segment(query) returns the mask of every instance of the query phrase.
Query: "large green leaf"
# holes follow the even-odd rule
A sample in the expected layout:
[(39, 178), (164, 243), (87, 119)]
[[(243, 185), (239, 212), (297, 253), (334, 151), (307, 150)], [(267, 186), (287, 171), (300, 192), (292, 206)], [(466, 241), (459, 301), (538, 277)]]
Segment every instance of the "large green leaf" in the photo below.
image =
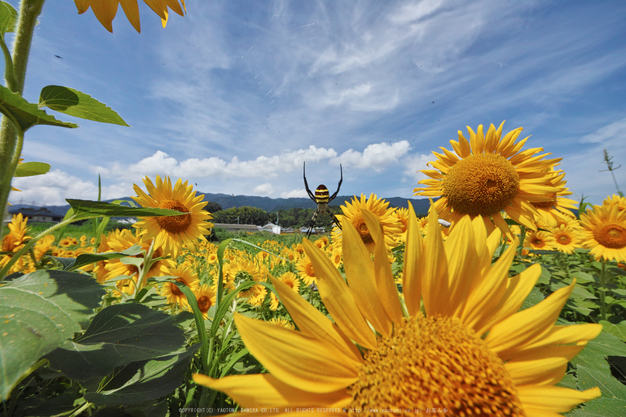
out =
[(0, 112), (16, 123), (23, 132), (35, 125), (39, 124), (73, 128), (79, 127), (75, 123), (63, 122), (48, 114), (45, 111), (38, 109), (37, 105), (27, 101), (20, 95), (12, 92), (4, 86), (0, 85)]
[(38, 162), (27, 162), (17, 166), (14, 177), (23, 177), (39, 175), (46, 174), (50, 169), (50, 165), (46, 163)]
[(122, 217), (126, 216), (137, 217), (164, 216), (172, 216), (186, 214), (179, 211), (166, 209), (154, 208), (139, 208), (117, 205), (104, 202), (72, 199), (66, 199), (77, 216), (76, 220), (86, 218), (103, 216), (116, 217)]
[(63, 344), (77, 333), (82, 331), (87, 322), (88, 317), (99, 304), (105, 292), (93, 278), (81, 274), (59, 271), (48, 271), (40, 270), (23, 276), (0, 286), (0, 376), (0, 397), (6, 400), (14, 386), (35, 362), (40, 358)]
[(96, 315), (84, 335), (76, 340), (69, 342), (47, 355), (52, 367), (59, 370), (72, 379), (83, 381), (96, 377), (103, 377), (113, 371), (115, 367), (138, 361), (148, 360), (177, 352), (185, 343), (184, 331), (177, 326), (175, 317), (139, 304), (126, 303), (109, 306)]
[(85, 398), (89, 401), (99, 405), (129, 405), (163, 397), (179, 387), (188, 370), (190, 361), (193, 355), (199, 348), (201, 344), (196, 344), (184, 352), (146, 361), (132, 363), (118, 370), (115, 376), (109, 380), (95, 393), (89, 392), (85, 394)]
[(614, 336), (603, 331), (598, 337), (588, 342), (587, 346), (572, 360), (572, 364), (576, 366), (582, 365), (587, 368), (591, 372), (594, 370), (610, 374), (610, 368), (606, 358), (609, 356), (626, 356), (626, 344)]
[(5, 1), (0, 1), (0, 36), (4, 35), (5, 33), (14, 31), (18, 16), (18, 12), (14, 7)]
[(626, 401), (626, 386), (620, 382), (610, 374), (604, 372), (596, 369), (591, 369), (581, 364), (577, 365), (578, 387), (579, 389), (584, 390), (596, 387), (600, 388), (603, 397), (612, 398), (617, 398)]
[(43, 88), (40, 94), (39, 107), (46, 106), (53, 110), (73, 116), (94, 121), (128, 126), (124, 120), (113, 110), (104, 104), (86, 94), (74, 89), (61, 86), (51, 85)]
[(602, 397), (585, 403), (584, 407), (578, 409), (571, 413), (567, 414), (568, 417), (623, 417), (626, 413), (626, 402), (625, 400)]
[(622, 342), (626, 342), (626, 319), (616, 324), (614, 324), (608, 321), (602, 320), (598, 322), (602, 325), (604, 331), (613, 335), (620, 339)]

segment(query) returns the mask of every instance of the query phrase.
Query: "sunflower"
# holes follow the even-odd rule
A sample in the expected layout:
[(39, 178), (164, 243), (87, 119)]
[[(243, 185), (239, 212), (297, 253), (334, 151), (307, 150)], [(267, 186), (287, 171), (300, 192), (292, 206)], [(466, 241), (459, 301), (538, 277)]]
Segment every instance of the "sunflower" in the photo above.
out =
[(619, 196), (619, 195), (614, 194), (611, 196), (606, 198), (603, 202), (604, 205), (609, 205), (614, 204), (618, 206), (619, 211), (623, 211), (626, 210), (626, 197)]
[(530, 229), (535, 229), (535, 217), (538, 213), (531, 203), (539, 203), (553, 200), (558, 189), (550, 183), (553, 177), (550, 171), (561, 159), (544, 159), (548, 154), (538, 155), (544, 149), (536, 148), (520, 151), (528, 138), (515, 143), (522, 130), (521, 126), (501, 138), (503, 123), (497, 129), (491, 124), (486, 135), (483, 134), (483, 125), (479, 126), (476, 133), (468, 126), (470, 142), (458, 131), (459, 141), (449, 141), (457, 155), (443, 148), (443, 154), (434, 153), (438, 160), (430, 163), (435, 169), (420, 171), (431, 178), (418, 182), (426, 186), (413, 189), (415, 194), (439, 198), (434, 205), (441, 218), (456, 223), (465, 215), (482, 217), (489, 230), (496, 226), (509, 235), (509, 229), (501, 214), (503, 210), (514, 220)]
[(300, 283), (301, 285), (300, 279), (292, 272), (287, 271), (282, 274), (279, 278), (279, 279), (294, 291), (294, 292), (299, 293)]
[(3, 237), (1, 251), (4, 252), (9, 252), (16, 253), (23, 247), (26, 242), (33, 237), (27, 235), (27, 223), (28, 217), (24, 218), (22, 214), (18, 213), (17, 215), (13, 215), (11, 222), (8, 224), (9, 232)]
[(580, 243), (581, 239), (580, 226), (577, 220), (573, 220), (567, 223), (563, 223), (551, 229), (551, 232), (555, 239), (554, 247), (558, 250), (565, 253), (570, 254), (574, 253), (574, 249), (581, 247)]
[(547, 231), (542, 230), (538, 231), (529, 230), (526, 235), (524, 242), (524, 247), (531, 248), (534, 250), (550, 250), (555, 248), (555, 238), (553, 234)]
[(280, 303), (279, 299), (278, 298), (275, 293), (271, 292), (269, 294), (270, 301), (270, 305), (269, 307), (271, 311), (275, 311), (277, 310)]
[[(198, 288), (194, 292), (199, 309), (202, 314), (204, 319), (208, 319), (208, 312), (211, 307), (215, 305), (216, 297), (216, 287), (205, 284)], [(190, 306), (189, 308), (190, 312), (191, 310)]]
[(414, 415), (413, 409), (439, 408), (455, 415), (555, 416), (601, 394), (598, 388), (579, 391), (554, 385), (565, 375), (568, 363), (603, 327), (597, 324), (562, 326), (553, 324), (573, 289), (573, 284), (558, 290), (535, 306), (518, 311), (541, 273), (541, 267), (535, 264), (511, 279), (507, 275), (517, 248), (513, 245), (492, 265), (492, 257), (500, 242), (498, 231), (488, 236), (482, 218), (461, 217), (446, 242), (442, 241), (435, 210), (431, 213), (428, 235), (422, 240), (414, 215), (410, 215), (404, 259), (403, 283), (406, 311), (401, 305), (387, 257), (382, 230), (376, 215), (364, 210), (363, 215), (376, 243), (374, 261), (352, 224), (345, 224), (343, 248), (347, 283), (323, 253), (305, 239), (305, 248), (319, 273), (319, 292), (332, 321), (279, 281), (272, 280), (276, 290), (299, 330), (288, 330), (238, 314), (233, 318), (246, 346), (270, 374), (228, 376), (219, 380), (195, 373), (194, 382), (227, 394), (242, 407), (274, 407), (285, 413), (285, 408), (316, 407), (318, 415), (339, 415), (344, 407), (352, 415), (375, 415), (380, 409), (395, 409), (400, 414)]
[[(140, 32), (140, 21), (139, 10), (137, 0), (74, 0), (79, 14), (83, 14), (91, 7), (95, 15), (102, 25), (110, 32), (112, 32), (112, 22), (115, 17), (117, 12), (118, 4), (121, 3), (123, 9), (129, 21), (138, 32)], [(186, 9), (184, 0), (181, 0), (182, 8), (178, 0), (143, 0), (161, 19), (163, 28), (166, 26), (169, 14), (168, 7), (181, 16), (183, 16)]]
[(170, 178), (166, 176), (164, 181), (157, 175), (156, 180), (156, 188), (148, 177), (143, 180), (149, 194), (144, 193), (139, 186), (134, 185), (134, 189), (138, 196), (132, 198), (143, 207), (151, 207), (176, 210), (187, 214), (176, 216), (149, 217), (135, 223), (134, 227), (139, 228), (145, 241), (155, 238), (155, 245), (164, 249), (165, 253), (176, 257), (183, 243), (194, 249), (198, 239), (205, 240), (204, 236), (209, 234), (209, 228), (215, 226), (207, 220), (213, 218), (209, 212), (202, 210), (209, 202), (203, 202), (204, 195), (196, 196), (192, 186), (179, 179), (173, 188)]
[(560, 224), (564, 223), (575, 218), (574, 213), (570, 210), (577, 209), (577, 202), (564, 196), (573, 194), (565, 186), (566, 182), (564, 179), (565, 173), (561, 170), (557, 171), (551, 170), (552, 176), (549, 183), (557, 189), (557, 192), (547, 195), (552, 199), (542, 202), (530, 202), (537, 210), (538, 215), (536, 219), (538, 224), (544, 224), (549, 227), (556, 227)]
[(293, 330), (295, 329), (294, 325), (289, 320), (282, 318), (276, 318), (276, 317), (269, 320), (269, 323)]
[(316, 282), (316, 274), (314, 266), (309, 256), (305, 254), (305, 255), (296, 262), (296, 268), (302, 280), (308, 286)]
[[(124, 293), (131, 294), (135, 291), (135, 285), (138, 278), (139, 270), (136, 265), (122, 262), (122, 259), (111, 259), (104, 262), (104, 270), (107, 272), (101, 277), (104, 282), (124, 275), (132, 278), (116, 282), (118, 289)], [(135, 245), (141, 246), (143, 250), (139, 255), (132, 256), (135, 258), (143, 258), (145, 252), (149, 250), (151, 242), (143, 240), (140, 236), (136, 236), (133, 232), (127, 229), (123, 229), (118, 233), (111, 234), (107, 239), (106, 245), (110, 248), (110, 251), (121, 252)], [(156, 248), (153, 253), (153, 258), (163, 258), (152, 263), (148, 272), (144, 276), (144, 281), (141, 285), (145, 285), (146, 280), (151, 277), (165, 275), (169, 273), (169, 268), (173, 268), (175, 264), (173, 260), (164, 258), (162, 248)]]
[(614, 259), (618, 262), (626, 262), (626, 210), (620, 210), (619, 204), (604, 204), (601, 206), (594, 205), (592, 210), (588, 210), (580, 216), (580, 221), (584, 229), (582, 233), (583, 246), (590, 249), (596, 260), (610, 260)]
[(404, 243), (406, 239), (406, 233), (408, 225), (408, 208), (398, 208), (393, 214), (397, 222), (400, 229), (400, 233), (397, 239), (398, 244)]
[(342, 252), (341, 250), (338, 246), (337, 248), (333, 249), (330, 254), (330, 258), (333, 264), (336, 268), (339, 268), (342, 262)]
[[(362, 210), (365, 209), (372, 212), (377, 215), (379, 220), (382, 225), (385, 238), (385, 242), (388, 248), (395, 248), (395, 239), (400, 236), (401, 230), (396, 218), (393, 214), (396, 208), (388, 208), (389, 203), (383, 199), (379, 199), (373, 192), (367, 200), (362, 193), (360, 199), (354, 196), (352, 201), (341, 207), (343, 215), (338, 216), (342, 225), (348, 222), (352, 224), (357, 230), (368, 250), (373, 253), (374, 245), (373, 239), (362, 216)], [(333, 236), (333, 242), (340, 242), (342, 237), (341, 232)]]
[(180, 265), (169, 271), (168, 274), (177, 278), (172, 281), (165, 282), (161, 287), (159, 293), (163, 296), (167, 298), (167, 302), (173, 307), (177, 305), (183, 309), (188, 307), (188, 299), (175, 283), (176, 282), (183, 283), (193, 291), (197, 290), (199, 286), (199, 280), (196, 274), (188, 267)]
[[(33, 238), (27, 234), (27, 223), (28, 217), (24, 218), (21, 213), (16, 215), (13, 215), (12, 220), (8, 225), (9, 231), (2, 239), (0, 250), (9, 254), (0, 257), (0, 269), (10, 262), (13, 255), (23, 248), (27, 241)], [(12, 273), (21, 271), (25, 262), (24, 257), (14, 263), (8, 272)]]

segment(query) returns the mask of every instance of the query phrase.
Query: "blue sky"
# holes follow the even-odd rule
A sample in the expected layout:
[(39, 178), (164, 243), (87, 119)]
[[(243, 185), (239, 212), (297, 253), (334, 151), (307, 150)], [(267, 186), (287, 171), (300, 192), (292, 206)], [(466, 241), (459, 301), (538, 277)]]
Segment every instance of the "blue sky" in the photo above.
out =
[(305, 198), (301, 164), (306, 159), (309, 184), (313, 187), (324, 182), (333, 192), (339, 179), (339, 163), (343, 165), (342, 195), (376, 194), (380, 197), (411, 197), (433, 152), (470, 126), (505, 123), (504, 132), (523, 126), (522, 137), (531, 136), (525, 147), (540, 147), (560, 159), (575, 200), (584, 194), (595, 204), (616, 191), (612, 179), (601, 160), (604, 146), (615, 158), (617, 183), (626, 190), (626, 5), (621, 1), (329, 1), (188, 0), (185, 18), (172, 13), (164, 30), (158, 17), (140, 0), (142, 34), (135, 32), (120, 7), (111, 34), (99, 24), (91, 10), (79, 16), (72, 1), (46, 1), (35, 33), (26, 81), (25, 97), (35, 103), (44, 85), (65, 85), (89, 94), (116, 110), (132, 128), (101, 124), (57, 114), (58, 118), (80, 123), (78, 130), (38, 126), (27, 132), (23, 155), (25, 160), (49, 162), (53, 170), (44, 176), (14, 179), (14, 185), (23, 191), (11, 193), (10, 202), (59, 205), (67, 198), (96, 199), (98, 173), (102, 176), (104, 199), (135, 195), (131, 187), (145, 176), (167, 175), (189, 181), (200, 192)]

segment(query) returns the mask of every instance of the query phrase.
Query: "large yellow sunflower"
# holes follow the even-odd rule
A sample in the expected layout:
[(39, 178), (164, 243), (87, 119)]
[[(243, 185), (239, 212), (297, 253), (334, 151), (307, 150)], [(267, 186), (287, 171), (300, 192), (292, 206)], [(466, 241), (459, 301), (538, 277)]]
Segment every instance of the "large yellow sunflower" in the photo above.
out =
[(461, 217), (445, 243), (438, 228), (436, 211), (432, 210), (426, 239), (422, 239), (411, 208), (404, 257), (403, 283), (405, 306), (401, 304), (388, 260), (381, 226), (374, 214), (363, 209), (363, 216), (376, 244), (373, 261), (356, 228), (345, 223), (343, 247), (346, 280), (342, 277), (325, 255), (305, 239), (305, 247), (317, 270), (319, 293), (334, 323), (277, 279), (272, 281), (281, 299), (299, 330), (291, 331), (240, 315), (235, 315), (235, 323), (247, 348), (268, 370), (269, 374), (231, 376), (219, 379), (197, 374), (193, 375), (194, 382), (226, 393), (244, 408), (258, 407), (260, 416), (266, 406), (286, 415), (311, 406), (319, 415), (380, 415), (383, 410), (397, 410), (394, 414), (414, 416), (419, 408), (424, 415), (427, 409), (456, 416), (475, 415), (553, 417), (601, 394), (598, 388), (581, 391), (555, 386), (566, 372), (568, 362), (601, 332), (602, 325), (594, 324), (563, 326), (554, 323), (573, 289), (574, 284), (556, 291), (542, 302), (519, 312), (519, 308), (541, 274), (541, 266), (534, 265), (510, 279), (508, 273), (517, 245), (511, 245), (493, 266), (492, 257), (501, 240), (498, 231), (488, 236), (482, 218)]
[(580, 221), (584, 229), (582, 233), (583, 246), (590, 249), (596, 260), (610, 260), (614, 259), (618, 262), (626, 262), (626, 210), (621, 210), (617, 203), (609, 204), (606, 203), (601, 206), (594, 205), (592, 210), (588, 210), (580, 216)]
[[(112, 22), (116, 15), (118, 7), (120, 3), (129, 21), (138, 32), (140, 32), (140, 21), (139, 8), (136, 0), (74, 0), (79, 14), (85, 13), (91, 7), (95, 15), (102, 25), (110, 32), (112, 32)], [(163, 28), (166, 26), (169, 14), (168, 7), (181, 16), (183, 16), (186, 9), (184, 0), (180, 0), (182, 4), (182, 9), (178, 0), (143, 0), (161, 19)]]
[[(341, 206), (343, 215), (337, 216), (343, 226), (344, 223), (351, 223), (359, 233), (368, 250), (373, 253), (374, 245), (373, 239), (362, 216), (362, 209), (368, 210), (376, 215), (382, 225), (386, 246), (391, 249), (396, 246), (395, 239), (399, 237), (401, 233), (401, 227), (396, 217), (394, 216), (395, 208), (389, 208), (389, 203), (383, 199), (379, 199), (373, 192), (368, 199), (362, 193), (359, 200), (355, 195), (352, 201)], [(336, 232), (333, 236), (333, 242), (341, 243), (342, 234)]]
[(481, 216), (490, 230), (496, 225), (505, 233), (510, 234), (508, 227), (501, 214), (504, 210), (509, 217), (531, 229), (535, 229), (535, 217), (538, 213), (531, 203), (541, 203), (553, 200), (558, 189), (550, 183), (553, 177), (551, 170), (561, 159), (544, 159), (548, 154), (539, 155), (543, 148), (534, 148), (520, 151), (528, 138), (515, 143), (522, 130), (521, 127), (509, 132), (501, 139), (502, 123), (497, 130), (491, 124), (485, 136), (481, 124), (475, 132), (468, 126), (470, 137), (469, 141), (458, 131), (459, 141), (449, 141), (456, 154), (442, 147), (443, 154), (434, 153), (438, 160), (428, 163), (436, 169), (420, 171), (431, 178), (418, 182), (425, 185), (414, 189), (414, 194), (435, 197), (440, 197), (434, 205), (441, 218), (456, 223), (465, 215)]
[(147, 176), (143, 181), (148, 191), (148, 195), (138, 186), (134, 184), (134, 189), (138, 196), (132, 198), (143, 207), (152, 207), (176, 210), (187, 214), (177, 216), (149, 217), (135, 223), (134, 227), (141, 229), (141, 234), (145, 241), (155, 238), (155, 245), (164, 249), (165, 253), (176, 257), (183, 243), (187, 244), (190, 249), (194, 250), (198, 239), (205, 240), (204, 236), (209, 234), (209, 229), (214, 226), (209, 220), (213, 217), (209, 212), (202, 210), (208, 203), (203, 201), (204, 195), (196, 196), (192, 186), (179, 179), (173, 188), (170, 178), (166, 176), (164, 181), (158, 176), (156, 176), (156, 187)]

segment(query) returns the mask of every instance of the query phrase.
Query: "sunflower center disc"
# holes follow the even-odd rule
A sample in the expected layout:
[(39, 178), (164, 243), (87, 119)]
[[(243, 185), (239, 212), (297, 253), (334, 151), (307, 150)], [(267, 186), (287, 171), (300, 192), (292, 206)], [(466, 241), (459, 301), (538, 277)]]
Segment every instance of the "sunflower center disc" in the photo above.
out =
[(569, 236), (562, 234), (563, 235), (559, 235), (558, 240), (562, 245), (566, 245), (570, 244), (572, 240)]
[(353, 218), (352, 222), (354, 226), (359, 234), (362, 240), (366, 245), (373, 242), (373, 238), (372, 237), (362, 216), (362, 215), (358, 214)]
[[(180, 233), (188, 229), (192, 222), (191, 214), (183, 214), (185, 215), (156, 217), (157, 222), (161, 228), (171, 233)], [(186, 213), (189, 212), (187, 207), (178, 201), (174, 200), (164, 200), (159, 203), (159, 208), (175, 210)]]
[(460, 213), (474, 216), (481, 215), (486, 216), (498, 213), (507, 207), (517, 195), (519, 187), (519, 176), (513, 165), (505, 158), (499, 155), (491, 154), (481, 154), (470, 156), (459, 161), (449, 170), (443, 181), (443, 194), (448, 200), (451, 207)]
[(389, 414), (414, 416), (418, 413), (440, 413), (437, 415), (464, 416), (487, 415), (512, 417), (525, 415), (515, 387), (501, 359), (472, 331), (465, 328), (458, 319), (442, 318), (427, 318), (420, 316), (407, 319), (394, 328), (394, 334), (389, 339), (379, 338), (376, 350), (365, 353), (365, 362), (360, 371), (358, 381), (349, 388), (353, 400), (349, 407), (349, 413), (356, 416)]
[(605, 247), (615, 249), (620, 249), (626, 247), (626, 229), (620, 225), (614, 224), (606, 225), (598, 230), (594, 230), (594, 236), (598, 243)]

